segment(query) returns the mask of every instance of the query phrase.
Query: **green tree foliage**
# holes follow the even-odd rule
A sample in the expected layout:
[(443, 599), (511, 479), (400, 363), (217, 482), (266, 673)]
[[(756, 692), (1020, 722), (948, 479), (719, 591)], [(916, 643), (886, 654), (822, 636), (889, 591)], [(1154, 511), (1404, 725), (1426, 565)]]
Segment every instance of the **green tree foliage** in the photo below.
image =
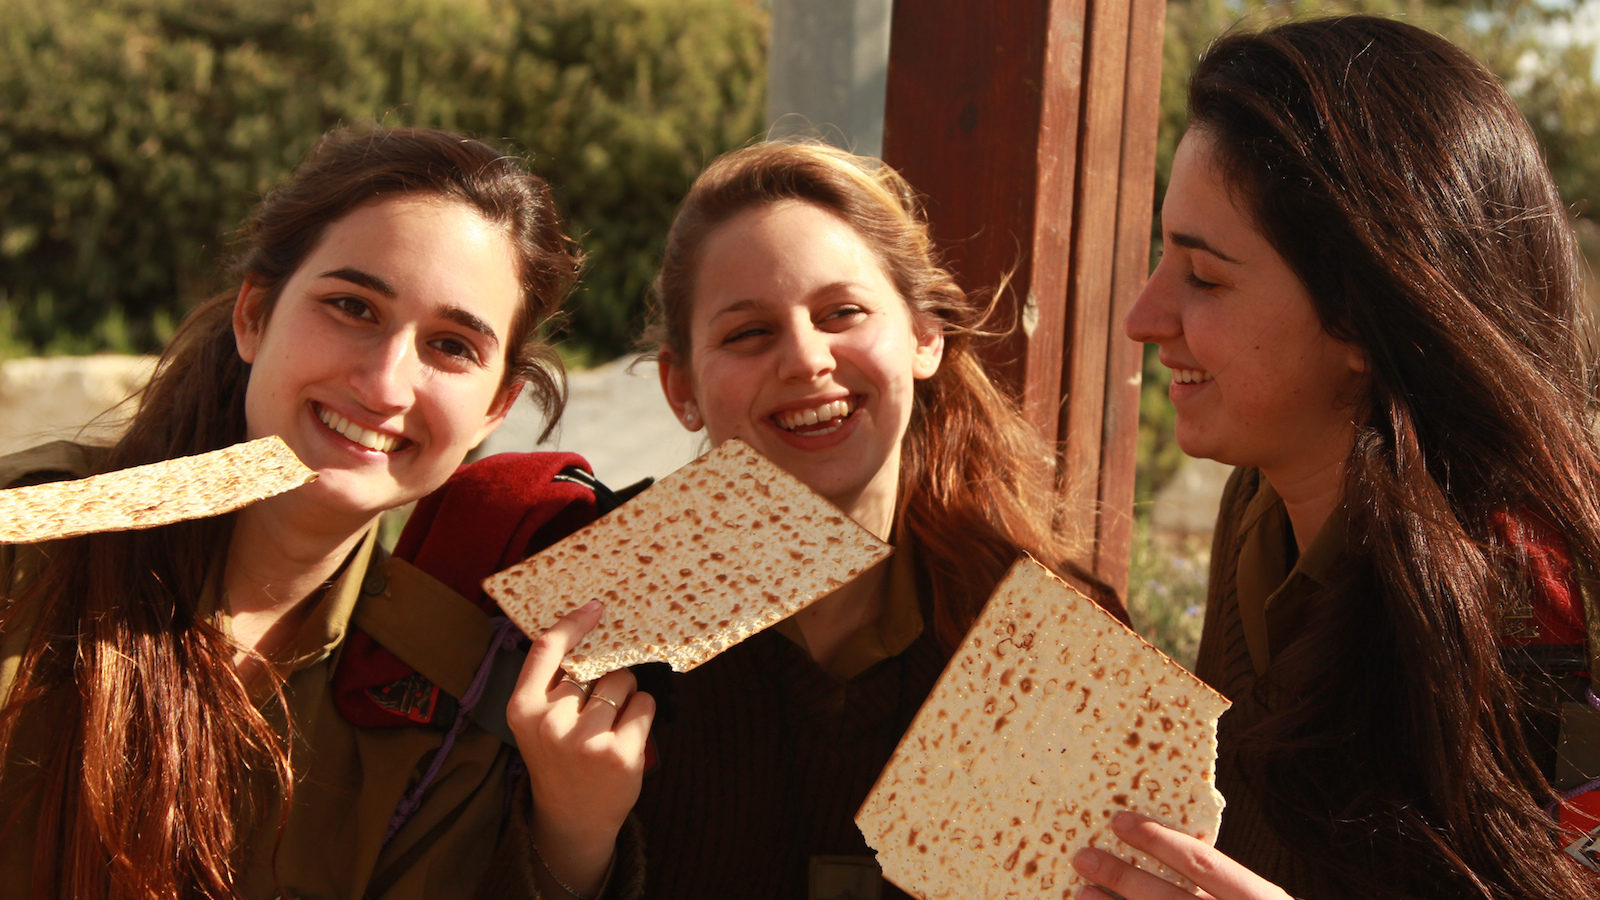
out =
[(765, 11), (753, 0), (173, 0), (0, 0), (0, 310), (15, 339), (40, 350), (153, 349), (189, 304), (224, 285), (218, 274), (229, 236), (262, 193), (284, 177), (323, 131), (337, 124), (371, 120), (448, 128), (506, 142), (531, 156), (535, 168), (551, 180), (592, 265), (572, 309), (570, 337), (588, 355), (609, 356), (626, 349), (673, 208), (705, 161), (760, 132), (765, 92)]
[[(1600, 229), (1590, 217), (1600, 218), (1600, 87), (1594, 76), (1594, 46), (1566, 38), (1580, 4), (1594, 0), (1257, 0), (1168, 0), (1157, 167), (1157, 204), (1164, 194), (1173, 154), (1186, 127), (1185, 90), (1192, 67), (1207, 45), (1219, 34), (1233, 27), (1252, 28), (1293, 17), (1358, 12), (1397, 16), (1440, 33), (1477, 55), (1505, 82), (1538, 136), (1588, 252), (1600, 250)], [(1147, 345), (1141, 407), (1139, 496), (1147, 498), (1169, 478), (1183, 458), (1173, 439), (1173, 411), (1166, 395), (1169, 373), (1155, 360), (1154, 345)], [(1152, 248), (1159, 253), (1158, 235)]]

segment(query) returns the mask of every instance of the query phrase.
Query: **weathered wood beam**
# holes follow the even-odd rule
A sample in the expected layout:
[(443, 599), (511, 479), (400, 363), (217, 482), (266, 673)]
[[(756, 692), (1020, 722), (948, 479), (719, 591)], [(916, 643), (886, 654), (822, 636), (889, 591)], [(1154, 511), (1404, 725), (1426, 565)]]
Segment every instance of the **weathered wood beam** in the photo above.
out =
[(928, 199), (928, 211), (945, 258), (968, 290), (997, 291), (1001, 323), (1021, 326), (986, 351), (993, 376), (1017, 397), (1030, 424), (1062, 445), (1057, 481), (1092, 510), (1082, 530), (1086, 548), (1077, 561), (1124, 593), (1131, 532), (1133, 453), (1137, 422), (1139, 349), (1121, 336), (1121, 319), (1143, 282), (1147, 261), (1164, 5), (1158, 0), (896, 0), (891, 36), (884, 154)]

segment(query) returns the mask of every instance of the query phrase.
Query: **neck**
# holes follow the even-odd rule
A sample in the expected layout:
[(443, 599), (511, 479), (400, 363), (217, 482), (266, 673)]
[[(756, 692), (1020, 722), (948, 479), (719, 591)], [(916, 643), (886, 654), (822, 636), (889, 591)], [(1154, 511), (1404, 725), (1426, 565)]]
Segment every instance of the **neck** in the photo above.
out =
[(224, 570), (223, 585), (235, 641), (243, 648), (236, 664), (251, 651), (267, 658), (293, 635), (296, 611), (303, 611), (304, 602), (334, 575), (375, 519), (336, 523), (305, 509), (288, 494), (252, 505), (237, 514)]
[(826, 667), (855, 632), (875, 622), (882, 616), (886, 601), (885, 590), (889, 561), (885, 559), (843, 586), (799, 611), (794, 618), (806, 640), (806, 644), (814, 660)]
[(1303, 554), (1328, 518), (1342, 501), (1344, 462), (1342, 457), (1333, 463), (1304, 469), (1269, 471), (1263, 467), (1263, 475), (1283, 500), (1293, 529), (1298, 550)]
[[(801, 610), (795, 617), (813, 658), (826, 667), (848, 638), (857, 631), (874, 623), (882, 616), (886, 601), (885, 592), (888, 564), (886, 559), (838, 589)], [(863, 491), (850, 498), (830, 498), (856, 522), (882, 540), (887, 541), (892, 531), (898, 490), (898, 466), (885, 466)]]

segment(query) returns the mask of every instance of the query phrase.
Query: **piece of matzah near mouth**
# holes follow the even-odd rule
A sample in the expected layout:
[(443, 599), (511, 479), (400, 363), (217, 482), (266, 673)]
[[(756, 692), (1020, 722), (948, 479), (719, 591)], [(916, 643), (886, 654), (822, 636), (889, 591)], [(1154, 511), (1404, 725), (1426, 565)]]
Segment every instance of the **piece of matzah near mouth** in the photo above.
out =
[(100, 532), (141, 529), (221, 515), (314, 481), (317, 474), (302, 463), (279, 437), (271, 436), (200, 454), (161, 461), (68, 481), (52, 482), (0, 491), (0, 543), (31, 543)]

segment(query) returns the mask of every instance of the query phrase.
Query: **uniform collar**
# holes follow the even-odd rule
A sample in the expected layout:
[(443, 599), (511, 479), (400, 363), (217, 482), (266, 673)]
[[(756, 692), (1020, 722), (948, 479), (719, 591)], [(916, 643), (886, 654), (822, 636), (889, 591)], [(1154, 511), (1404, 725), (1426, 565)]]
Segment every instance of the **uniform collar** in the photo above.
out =
[[(376, 547), (377, 527), (372, 527), (360, 540), (332, 581), (314, 603), (298, 633), (286, 646), (277, 660), (280, 673), (285, 677), (319, 662), (333, 654), (344, 641), (356, 603), (360, 597), (363, 580)], [(221, 600), (222, 572), (226, 554), (222, 554), (212, 568), (203, 593), (200, 609), (202, 613), (215, 615), (221, 627), (231, 635), (230, 615)]]
[(1345, 554), (1347, 535), (1345, 510), (1340, 505), (1329, 516), (1303, 554), (1298, 553), (1286, 507), (1273, 486), (1262, 476), (1257, 491), (1239, 521), (1237, 537), (1240, 550), (1236, 578), (1238, 605), (1247, 645), (1257, 676), (1263, 673), (1273, 653), (1294, 638), (1310, 611), (1310, 596), (1330, 584), (1336, 565)]

